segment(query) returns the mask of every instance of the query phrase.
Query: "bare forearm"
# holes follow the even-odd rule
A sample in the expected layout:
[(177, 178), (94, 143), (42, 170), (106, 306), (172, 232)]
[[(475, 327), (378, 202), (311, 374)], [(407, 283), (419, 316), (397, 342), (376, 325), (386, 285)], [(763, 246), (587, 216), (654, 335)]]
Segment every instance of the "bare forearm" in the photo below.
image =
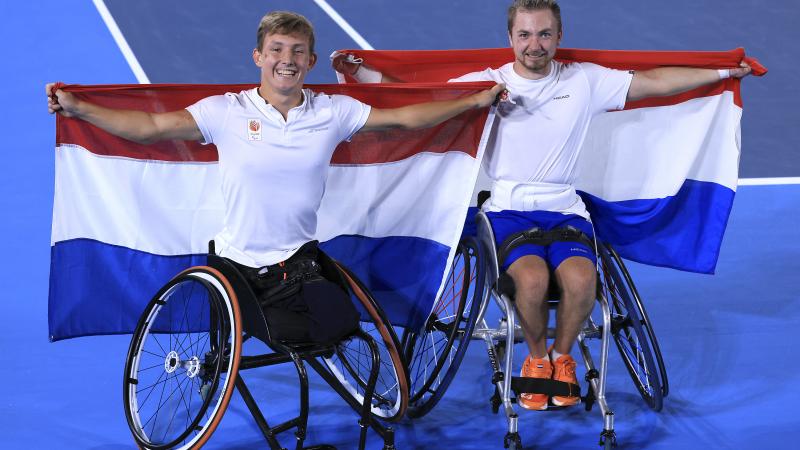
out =
[(82, 100), (73, 111), (74, 116), (90, 123), (110, 133), (128, 140), (144, 144), (149, 144), (162, 139), (151, 113), (133, 110), (119, 110), (102, 107)]
[(416, 129), (434, 126), (450, 118), (469, 110), (477, 108), (480, 106), (478, 101), (472, 96), (457, 99), (420, 104), (397, 108), (398, 122), (396, 126), (408, 129)]
[(706, 69), (679, 67), (665, 67), (635, 73), (628, 95), (628, 100), (637, 100), (643, 98), (673, 95), (715, 82), (720, 79), (719, 71), (712, 69)]
[(65, 117), (75, 117), (86, 121), (114, 135), (139, 143), (148, 144), (162, 140), (202, 140), (203, 136), (193, 116), (185, 109), (163, 113), (152, 113), (135, 110), (124, 110), (107, 108), (82, 100), (68, 91), (61, 90), (58, 83), (47, 83), (45, 89), (48, 100), (48, 112), (52, 114), (59, 114)]
[(471, 109), (486, 107), (490, 106), (503, 91), (506, 87), (502, 84), (469, 96), (456, 99), (411, 105), (393, 109), (383, 109), (373, 108), (368, 119), (361, 131), (366, 131), (389, 128), (417, 129), (431, 127)]

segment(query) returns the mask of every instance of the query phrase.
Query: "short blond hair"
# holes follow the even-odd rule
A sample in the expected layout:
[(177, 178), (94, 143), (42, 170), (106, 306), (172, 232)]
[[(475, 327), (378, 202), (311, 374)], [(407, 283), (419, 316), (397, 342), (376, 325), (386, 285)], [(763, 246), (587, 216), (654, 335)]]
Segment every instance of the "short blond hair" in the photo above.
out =
[(298, 34), (304, 36), (309, 40), (309, 52), (314, 54), (314, 48), (315, 40), (313, 27), (310, 21), (302, 15), (296, 13), (284, 11), (274, 11), (265, 15), (260, 22), (257, 33), (257, 51), (262, 51), (263, 44), (266, 36), (277, 34), (285, 34), (283, 35)]
[(521, 10), (528, 11), (545, 10), (549, 9), (553, 14), (556, 19), (558, 26), (558, 32), (562, 33), (562, 25), (560, 7), (556, 0), (515, 0), (508, 9), (508, 32), (511, 33), (514, 20), (518, 11)]

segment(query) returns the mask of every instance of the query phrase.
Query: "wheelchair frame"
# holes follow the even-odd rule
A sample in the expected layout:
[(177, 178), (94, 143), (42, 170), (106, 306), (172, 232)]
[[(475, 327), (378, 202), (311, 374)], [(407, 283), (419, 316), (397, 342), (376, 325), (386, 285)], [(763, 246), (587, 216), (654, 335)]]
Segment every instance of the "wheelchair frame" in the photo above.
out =
[[(408, 404), (408, 380), (404, 362), (399, 352), (399, 341), (380, 307), (353, 273), (334, 261), (330, 261), (339, 273), (341, 280), (369, 317), (372, 329), (368, 332), (361, 328), (338, 342), (329, 344), (295, 343), (280, 342), (271, 338), (267, 322), (252, 290), (237, 269), (226, 260), (214, 254), (212, 244), (207, 266), (194, 267), (183, 271), (161, 289), (147, 306), (136, 327), (128, 353), (123, 382), (126, 417), (137, 444), (144, 448), (196, 448), (203, 445), (215, 430), (230, 400), (234, 386), (238, 390), (269, 446), (274, 450), (283, 449), (275, 436), (294, 428), (296, 450), (302, 449), (306, 437), (308, 414), (308, 380), (305, 363), (309, 364), (359, 415), (359, 448), (365, 448), (367, 429), (371, 428), (382, 437), (384, 450), (394, 450), (394, 430), (380, 422), (401, 419)], [(294, 364), (300, 383), (300, 403), (298, 416), (270, 427), (242, 377), (240, 370), (283, 364), (290, 361)], [(251, 337), (255, 337), (273, 349), (272, 353), (242, 357), (242, 343)], [(369, 374), (360, 372), (365, 364), (347, 360), (354, 354), (369, 355)], [(164, 439), (153, 439), (160, 413), (170, 422), (158, 429), (158, 435), (165, 426)], [(161, 391), (154, 413), (144, 412), (148, 402), (152, 404), (159, 386)], [(167, 385), (175, 385), (164, 400)], [(190, 314), (197, 317), (199, 323), (190, 323)], [(186, 417), (174, 413), (185, 407)], [(321, 449), (334, 447), (322, 445), (307, 448)], [(188, 289), (187, 297), (174, 299)], [(378, 344), (371, 334), (376, 334), (383, 346)], [(147, 342), (154, 342), (153, 348), (144, 348)], [(376, 392), (378, 380), (385, 384)], [(357, 339), (359, 348), (349, 348)], [(197, 393), (199, 405), (192, 408)], [(166, 437), (176, 423), (173, 436)], [(393, 371), (384, 377), (380, 371)]]
[[(412, 377), (410, 417), (419, 417), (429, 412), (444, 394), (457, 369), (470, 338), (484, 342), (489, 358), (495, 392), (491, 399), (493, 412), (497, 413), (502, 405), (508, 421), (508, 430), (504, 439), (504, 447), (518, 449), (522, 446), (517, 424), (518, 418), (513, 405), (517, 401), (513, 395), (513, 343), (524, 342), (521, 328), (517, 325), (513, 301), (498, 288), (499, 272), (496, 247), (490, 223), (484, 213), (478, 212), (478, 238), (463, 236), (455, 260), (463, 259), (460, 271), (467, 271), (470, 276), (454, 277), (456, 262), (451, 267), (451, 280), (458, 279), (462, 285), (460, 298), (445, 298), (446, 292), (437, 300), (432, 313), (421, 332), (407, 331), (404, 336), (404, 349)], [(659, 411), (668, 392), (668, 380), (661, 353), (643, 304), (621, 259), (609, 245), (598, 244), (598, 300), (600, 318), (596, 321), (590, 316), (577, 341), (586, 370), (587, 394), (582, 399), (587, 411), (598, 404), (603, 420), (600, 443), (607, 448), (615, 447), (614, 416), (606, 400), (606, 384), (608, 349), (613, 339), (640, 394), (650, 408)], [(434, 334), (438, 332), (461, 336), (454, 354), (449, 348), (439, 348), (432, 351), (418, 345), (413, 349), (408, 346), (409, 336), (425, 333)], [(499, 327), (491, 328), (484, 319), (492, 297), (503, 315)], [(453, 308), (456, 317), (449, 323), (443, 323), (435, 313), (441, 305), (455, 302), (466, 305)], [(600, 339), (600, 366), (594, 363), (588, 344), (591, 339)], [(433, 388), (430, 380), (435, 377), (444, 380)], [(432, 370), (418, 371), (419, 366), (433, 366)], [(554, 330), (548, 329), (548, 338), (554, 338)], [(550, 308), (556, 307), (557, 301), (549, 300)], [(478, 297), (480, 301), (477, 314), (474, 307)], [(433, 353), (428, 361), (423, 353)], [(467, 285), (471, 285), (471, 295), (467, 294)], [(432, 335), (428, 341), (436, 342)]]
[[(512, 403), (512, 379), (514, 357), (513, 344), (524, 341), (521, 328), (517, 326), (513, 300), (505, 293), (501, 293), (496, 281), (485, 292), (478, 317), (481, 327), (473, 332), (473, 338), (483, 340), (486, 345), (493, 371), (492, 381), (495, 385), (495, 394), (492, 398), (493, 410), (502, 405), (508, 421), (508, 431), (504, 439), (505, 447), (514, 449), (521, 448), (521, 439), (518, 432), (518, 417)], [(578, 343), (587, 371), (587, 380), (591, 386), (591, 392), (599, 407), (604, 420), (601, 443), (609, 443), (606, 447), (615, 446), (615, 435), (613, 423), (613, 413), (607, 403), (605, 396), (608, 350), (610, 342), (611, 324), (611, 314), (607, 299), (602, 294), (597, 297), (601, 310), (603, 324), (600, 328), (590, 322), (578, 335)], [(499, 280), (499, 266), (494, 235), (488, 218), (483, 212), (479, 212), (477, 217), (479, 242), (487, 251), (488, 280)], [(484, 319), (490, 296), (494, 300), (504, 315), (499, 328), (495, 329), (490, 328)], [(600, 366), (598, 371), (584, 339), (599, 336), (601, 340)], [(548, 338), (554, 337), (553, 330), (548, 329)], [(551, 308), (558, 302), (548, 301)], [(502, 358), (502, 368), (499, 362)]]

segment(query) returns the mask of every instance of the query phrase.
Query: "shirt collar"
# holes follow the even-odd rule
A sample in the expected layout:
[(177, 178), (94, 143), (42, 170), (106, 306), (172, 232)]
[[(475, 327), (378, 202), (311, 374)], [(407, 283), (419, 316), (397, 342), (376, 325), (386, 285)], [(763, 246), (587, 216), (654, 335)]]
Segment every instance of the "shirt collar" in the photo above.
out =
[[(282, 114), (273, 106), (266, 101), (258, 92), (258, 87), (256, 87), (246, 92), (246, 94), (254, 104), (258, 110), (267, 117), (279, 121), (284, 121)], [(295, 114), (305, 111), (308, 107), (310, 100), (310, 98), (313, 94), (310, 89), (303, 89), (301, 93), (302, 97), (302, 101), (300, 105), (294, 107), (289, 110), (289, 115), (291, 115), (292, 111), (296, 111)]]

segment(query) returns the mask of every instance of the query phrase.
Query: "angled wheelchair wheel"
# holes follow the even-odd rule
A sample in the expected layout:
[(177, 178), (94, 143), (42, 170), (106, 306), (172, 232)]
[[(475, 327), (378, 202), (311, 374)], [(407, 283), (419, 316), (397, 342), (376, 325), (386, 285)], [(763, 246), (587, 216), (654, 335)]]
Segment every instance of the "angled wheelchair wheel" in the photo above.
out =
[(668, 381), (665, 367), (658, 343), (642, 302), (630, 276), (622, 260), (612, 248), (604, 245), (601, 251), (604, 289), (611, 309), (612, 333), (614, 340), (629, 373), (645, 403), (653, 410), (660, 411), (663, 404), (663, 398), (668, 394)]
[(410, 391), (409, 417), (423, 417), (437, 404), (452, 381), (464, 356), (476, 322), (484, 287), (484, 271), (481, 265), (480, 248), (475, 237), (463, 237), (457, 249), (441, 295), (437, 299), (423, 328), (417, 332), (406, 330), (403, 337), (403, 350), (409, 363)]
[[(405, 362), (400, 352), (400, 341), (382, 309), (359, 279), (348, 269), (337, 263), (339, 269), (350, 288), (352, 297), (370, 317), (369, 321), (360, 321), (361, 328), (373, 338), (378, 345), (380, 361), (377, 383), (372, 397), (371, 414), (376, 418), (388, 421), (396, 421), (401, 419), (407, 410), (409, 397), (408, 378)], [(334, 354), (323, 358), (324, 365), (340, 384), (337, 390), (344, 395), (351, 397), (358, 404), (363, 404), (372, 365), (372, 354), (366, 341), (354, 335), (336, 344)]]
[(210, 267), (193, 267), (179, 274), (160, 290), (146, 307), (133, 335), (126, 362), (124, 378), (124, 404), (127, 422), (139, 447), (153, 449), (182, 448), (195, 448), (204, 444), (216, 428), (230, 400), (237, 375), (242, 343), (241, 319), (237, 299), (228, 282), (221, 273)]

